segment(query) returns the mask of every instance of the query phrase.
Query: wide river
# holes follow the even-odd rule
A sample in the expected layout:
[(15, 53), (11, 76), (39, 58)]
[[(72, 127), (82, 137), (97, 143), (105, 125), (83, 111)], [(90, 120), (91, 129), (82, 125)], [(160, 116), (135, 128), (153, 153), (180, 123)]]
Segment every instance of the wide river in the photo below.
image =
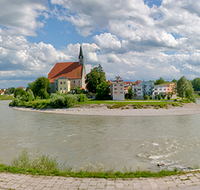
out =
[(164, 163), (167, 169), (175, 167), (192, 167), (195, 165), (200, 165), (200, 115), (152, 117), (120, 117), (65, 115), (22, 111), (14, 110), (8, 106), (9, 101), (0, 101), (0, 160), (4, 163), (10, 163), (14, 156), (17, 156), (23, 149), (27, 148), (30, 153), (34, 153), (38, 150), (44, 154), (56, 157), (59, 163), (64, 163), (66, 160), (66, 166), (82, 166), (91, 162), (92, 164), (101, 163), (108, 169), (113, 168), (116, 170), (123, 170), (124, 166), (129, 169), (136, 170), (138, 166), (142, 169), (158, 170), (157, 163)]

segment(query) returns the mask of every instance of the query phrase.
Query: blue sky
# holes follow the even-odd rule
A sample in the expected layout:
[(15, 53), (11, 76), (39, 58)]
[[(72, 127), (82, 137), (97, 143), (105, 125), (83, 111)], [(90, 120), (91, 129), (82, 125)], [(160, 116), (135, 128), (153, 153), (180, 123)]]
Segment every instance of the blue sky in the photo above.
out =
[(136, 81), (137, 80), (155, 80), (162, 76), (166, 80), (178, 79), (183, 75), (190, 80), (200, 76), (200, 36), (199, 32), (200, 26), (200, 2), (193, 0), (189, 1), (185, 0), (90, 0), (17, 0), (9, 0), (1, 2), (0, 10), (0, 88), (24, 86), (41, 76), (47, 76), (50, 71), (56, 62), (73, 61), (78, 61), (79, 44), (82, 44), (85, 57), (86, 69), (88, 73), (90, 69), (100, 64), (106, 73), (106, 77), (111, 80), (115, 78), (116, 75), (120, 75), (124, 80)]

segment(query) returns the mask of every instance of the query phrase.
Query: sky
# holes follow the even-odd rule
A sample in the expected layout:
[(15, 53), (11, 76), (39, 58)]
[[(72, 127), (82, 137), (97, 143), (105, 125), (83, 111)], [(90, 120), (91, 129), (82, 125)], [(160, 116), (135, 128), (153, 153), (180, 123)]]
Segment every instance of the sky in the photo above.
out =
[(83, 50), (87, 73), (93, 68), (101, 64), (106, 74), (107, 79), (112, 80), (119, 75), (126, 81), (147, 80), (155, 80), (161, 77), (167, 80), (178, 79), (183, 76), (190, 80), (200, 76), (200, 1), (192, 0), (16, 0), (0, 0), (0, 88), (17, 87), (21, 86), (25, 87), (39, 77), (43, 76), (47, 77), (54, 65), (58, 62), (78, 61), (79, 49), (81, 43)]

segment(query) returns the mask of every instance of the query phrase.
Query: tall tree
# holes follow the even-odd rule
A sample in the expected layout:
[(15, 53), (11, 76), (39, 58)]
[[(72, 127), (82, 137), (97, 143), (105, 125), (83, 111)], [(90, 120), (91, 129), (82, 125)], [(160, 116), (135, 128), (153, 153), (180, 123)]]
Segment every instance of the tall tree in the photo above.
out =
[(158, 78), (154, 84), (155, 85), (157, 85), (165, 83), (164, 79), (161, 77), (159, 79)]
[(173, 83), (177, 84), (177, 80), (175, 79), (174, 79), (170, 82), (175, 82)]
[(43, 100), (43, 98), (47, 98), (49, 96), (48, 92), (50, 88), (50, 82), (48, 78), (44, 77), (41, 77), (37, 78), (34, 82), (30, 83), (29, 83), (27, 88), (32, 90), (33, 93), (35, 97), (38, 96), (42, 98)]
[(193, 81), (192, 79), (192, 83), (194, 90), (195, 91), (200, 91), (200, 78), (199, 77), (195, 78)]
[(186, 79), (185, 76), (182, 76), (177, 82), (177, 92), (179, 95), (179, 96), (183, 98), (184, 97), (186, 97), (190, 99), (194, 94), (194, 90), (193, 90), (191, 82)]
[(105, 81), (101, 83), (97, 86), (96, 90), (97, 94), (96, 95), (96, 99), (102, 100), (105, 99), (109, 99), (110, 88), (109, 87), (110, 85), (108, 84), (110, 83)]
[(86, 85), (88, 91), (91, 92), (96, 93), (96, 89), (99, 84), (101, 84), (101, 83), (106, 81), (105, 73), (102, 68), (100, 64), (99, 65), (99, 66), (92, 69), (91, 69), (90, 73), (87, 74), (86, 77), (85, 81)]

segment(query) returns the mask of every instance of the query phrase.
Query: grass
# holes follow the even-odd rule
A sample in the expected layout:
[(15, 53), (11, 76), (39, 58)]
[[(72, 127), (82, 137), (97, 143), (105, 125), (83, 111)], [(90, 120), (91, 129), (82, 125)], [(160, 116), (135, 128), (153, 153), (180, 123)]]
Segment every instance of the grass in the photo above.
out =
[(102, 164), (99, 164), (95, 166), (91, 164), (85, 165), (84, 166), (80, 168), (74, 167), (66, 167), (65, 164), (58, 164), (56, 158), (52, 158), (49, 156), (44, 155), (38, 152), (34, 155), (30, 155), (30, 154), (26, 149), (21, 152), (19, 156), (14, 158), (12, 161), (11, 165), (0, 164), (0, 172), (22, 173), (23, 174), (43, 175), (52, 176), (77, 177), (82, 178), (106, 178), (104, 179), (113, 178), (135, 178), (146, 177), (144, 178), (151, 177), (161, 177), (174, 175), (186, 173), (182, 171), (178, 171), (175, 167), (174, 171), (170, 171), (164, 170), (158, 172), (144, 171), (140, 171), (139, 167), (136, 171), (127, 170), (125, 166), (123, 171), (114, 171), (114, 169), (109, 170), (105, 170)]
[(13, 96), (9, 95), (10, 96), (4, 95), (0, 95), (0, 100), (13, 100), (15, 98)]

